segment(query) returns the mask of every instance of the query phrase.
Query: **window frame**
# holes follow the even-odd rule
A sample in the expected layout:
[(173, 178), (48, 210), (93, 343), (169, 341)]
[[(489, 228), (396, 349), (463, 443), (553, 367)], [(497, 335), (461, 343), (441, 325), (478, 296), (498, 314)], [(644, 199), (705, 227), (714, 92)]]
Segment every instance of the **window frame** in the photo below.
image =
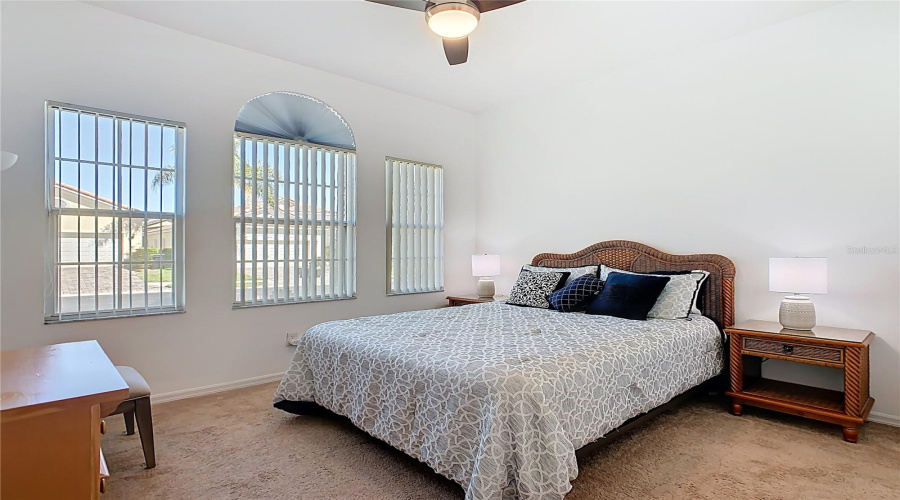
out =
[[(352, 234), (344, 242), (344, 272), (341, 277), (344, 281), (344, 285), (348, 284), (347, 272), (350, 272), (348, 291), (343, 295), (335, 295), (333, 287), (330, 293), (325, 293), (324, 276), (322, 288), (324, 293), (318, 293), (318, 283), (310, 283), (304, 278), (305, 285), (296, 284), (297, 294), (292, 298), (278, 298), (278, 290), (287, 288), (293, 290), (295, 286), (277, 282), (277, 273), (273, 289), (275, 298), (268, 297), (268, 286), (261, 300), (255, 290), (250, 294), (247, 287), (238, 285), (239, 281), (236, 277), (244, 271), (237, 268), (252, 261), (250, 274), (252, 282), (256, 280), (255, 264), (270, 262), (290, 268), (289, 263), (282, 259), (278, 259), (278, 245), (284, 245), (286, 240), (276, 241), (274, 249), (276, 258), (250, 259), (239, 257), (238, 247), (245, 248), (248, 234), (247, 225), (252, 222), (247, 216), (247, 208), (242, 200), (240, 215), (234, 215), (234, 191), (232, 191), (231, 213), (234, 230), (234, 243), (232, 250), (235, 278), (233, 282), (233, 302), (232, 309), (240, 309), (357, 299), (358, 289), (358, 262), (357, 251), (358, 217), (357, 209), (358, 195), (358, 159), (356, 150), (313, 143), (300, 140), (293, 140), (237, 131), (233, 131), (233, 143), (240, 142), (239, 150), (244, 151), (246, 146), (245, 139), (267, 143), (274, 143), (277, 152), (279, 144), (299, 148), (303, 151), (319, 150), (346, 155), (346, 163), (341, 163), (345, 169), (343, 182), (344, 218), (340, 219), (332, 212), (334, 228), (343, 227), (345, 231), (352, 228)], [(324, 218), (324, 203), (321, 208), (323, 215), (321, 224), (310, 224), (313, 219), (301, 219), (299, 213), (294, 217), (289, 217), (286, 209), (284, 217), (278, 217), (276, 211), (273, 225), (276, 229), (276, 237), (278, 236), (277, 229), (279, 222), (286, 220), (294, 224), (295, 231), (300, 228), (312, 228), (323, 229), (329, 223)], [(318, 177), (314, 183), (308, 178), (304, 190), (311, 189), (317, 192), (325, 187), (336, 190), (338, 186), (329, 184), (332, 181), (337, 184), (337, 172), (331, 171), (335, 178), (323, 184)], [(286, 191), (290, 182), (290, 189), (300, 190), (304, 183), (298, 178), (291, 182), (287, 180), (275, 181), (284, 183)], [(262, 230), (268, 231), (268, 224), (263, 221), (255, 222), (257, 217), (253, 216), (253, 224), (258, 232)], [(332, 246), (330, 273), (334, 273), (335, 265), (343, 260), (334, 255)], [(294, 250), (299, 253), (300, 249), (308, 244), (295, 237)], [(302, 261), (312, 260), (295, 254), (290, 263), (296, 264)], [(245, 191), (247, 178), (245, 174), (241, 179), (241, 189)], [(295, 175), (303, 171), (298, 163), (295, 167)], [(238, 177), (232, 174), (231, 179), (234, 187)], [(246, 153), (239, 153), (239, 157), (246, 162)], [(267, 157), (263, 162), (263, 168), (269, 167)], [(317, 249), (324, 248), (325, 242), (320, 246), (316, 245)], [(306, 298), (300, 298), (301, 291), (305, 294)], [(310, 285), (314, 287), (312, 291), (308, 290)], [(263, 279), (268, 280), (268, 276), (264, 275)], [(254, 251), (258, 244), (253, 244)], [(241, 285), (247, 280), (240, 280)], [(252, 157), (257, 158), (255, 151)], [(257, 175), (252, 178), (256, 182)], [(286, 168), (291, 166), (289, 161)], [(303, 225), (297, 226), (301, 221)], [(316, 253), (316, 259), (320, 258)], [(299, 270), (292, 274), (298, 274)]]
[[(182, 122), (55, 101), (47, 100), (45, 104), (45, 134), (44, 205), (47, 212), (47, 233), (44, 251), (45, 274), (44, 285), (44, 324), (51, 324), (104, 319), (150, 316), (185, 312), (185, 252), (184, 229), (187, 126)], [(164, 215), (172, 220), (172, 305), (150, 307), (145, 294), (144, 306), (97, 311), (99, 293), (95, 286), (94, 311), (64, 313), (56, 310), (60, 300), (59, 285), (59, 255), (61, 243), (59, 235), (59, 218), (71, 208), (55, 207), (56, 193), (56, 163), (55, 146), (57, 141), (54, 114), (54, 109), (82, 114), (94, 115), (95, 125), (101, 117), (112, 118), (114, 127), (118, 119), (132, 122), (143, 122), (145, 126), (156, 125), (175, 128), (174, 173), (174, 211), (148, 211), (146, 198), (139, 217), (127, 216), (130, 212), (115, 208), (103, 211), (105, 217), (117, 218), (140, 219), (144, 221), (144, 244), (147, 238), (146, 222), (152, 220), (154, 214), (158, 220)], [(98, 177), (97, 166), (103, 163), (121, 167), (124, 163), (121, 158), (114, 157), (111, 162), (101, 162), (96, 154), (99, 140), (95, 129), (95, 155), (93, 161), (83, 161), (79, 154), (78, 165), (86, 163), (95, 165), (94, 178)], [(97, 219), (102, 209), (97, 208), (99, 193), (95, 193), (94, 209), (75, 208), (81, 218), (81, 209), (92, 213)], [(112, 265), (123, 266), (124, 260), (114, 261)], [(118, 201), (112, 202), (121, 206), (121, 188)], [(95, 259), (95, 273), (101, 264)], [(60, 150), (60, 163), (66, 161)], [(79, 310), (82, 296), (79, 291)], [(119, 285), (119, 296), (124, 297)], [(78, 267), (82, 267), (79, 254)], [(81, 140), (79, 128), (79, 145)]]
[[(444, 215), (444, 169), (442, 165), (405, 159), (396, 157), (386, 156), (385, 163), (386, 183), (385, 181), (386, 203), (386, 296), (400, 296), (425, 293), (445, 292)], [(429, 256), (413, 257), (421, 259), (430, 259), (434, 261), (436, 282), (434, 287), (429, 287), (426, 279), (424, 289), (409, 289), (403, 290), (405, 284), (394, 282), (393, 264), (395, 259), (394, 250), (401, 243), (394, 241), (393, 235), (395, 228), (393, 216), (394, 209), (393, 204), (395, 194), (393, 190), (394, 182), (393, 163), (405, 164), (430, 169), (440, 173), (439, 178), (435, 177), (434, 184), (437, 196), (434, 206), (436, 222), (433, 226), (427, 223), (421, 224), (423, 229), (434, 229), (436, 233), (433, 240), (434, 246), (434, 255)], [(415, 226), (421, 225), (416, 223), (414, 219), (411, 223)], [(409, 184), (405, 196), (409, 196)], [(428, 214), (427, 206), (424, 213)]]

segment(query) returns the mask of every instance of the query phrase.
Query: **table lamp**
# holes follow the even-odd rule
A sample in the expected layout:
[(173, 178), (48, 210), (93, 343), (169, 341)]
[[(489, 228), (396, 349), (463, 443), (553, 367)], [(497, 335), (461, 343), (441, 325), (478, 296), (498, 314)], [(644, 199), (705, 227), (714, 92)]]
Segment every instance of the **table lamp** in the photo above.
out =
[(489, 298), (494, 296), (495, 292), (495, 285), (493, 281), (490, 277), (499, 276), (501, 273), (501, 264), (499, 255), (492, 255), (485, 254), (481, 255), (472, 255), (472, 275), (480, 278), (477, 287), (477, 293), (479, 297)]
[(781, 303), (779, 313), (779, 321), (784, 328), (788, 329), (805, 331), (812, 330), (816, 323), (815, 308), (810, 298), (803, 294), (827, 294), (827, 258), (800, 258), (769, 258), (769, 290), (775, 292), (789, 292), (793, 294), (785, 297)]

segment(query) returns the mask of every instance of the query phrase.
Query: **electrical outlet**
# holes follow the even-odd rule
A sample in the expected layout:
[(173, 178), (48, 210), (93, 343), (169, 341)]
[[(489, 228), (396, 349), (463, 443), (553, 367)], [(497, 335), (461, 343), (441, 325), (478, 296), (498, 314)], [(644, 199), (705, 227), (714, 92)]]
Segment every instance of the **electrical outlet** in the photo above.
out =
[(292, 347), (296, 346), (302, 334), (298, 333), (287, 333), (286, 336), (286, 344), (288, 347)]

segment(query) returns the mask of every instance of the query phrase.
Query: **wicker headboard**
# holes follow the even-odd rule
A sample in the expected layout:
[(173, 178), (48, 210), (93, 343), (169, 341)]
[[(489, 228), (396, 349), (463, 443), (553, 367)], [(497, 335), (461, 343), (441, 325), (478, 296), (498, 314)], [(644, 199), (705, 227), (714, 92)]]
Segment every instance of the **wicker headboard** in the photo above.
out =
[(541, 253), (532, 259), (531, 265), (550, 267), (572, 267), (603, 264), (620, 269), (638, 272), (661, 271), (706, 270), (710, 275), (703, 287), (699, 302), (702, 313), (717, 322), (720, 327), (728, 327), (734, 325), (734, 288), (735, 266), (731, 260), (723, 256), (714, 254), (672, 255), (640, 243), (622, 240), (616, 240), (597, 243), (577, 252), (569, 254)]

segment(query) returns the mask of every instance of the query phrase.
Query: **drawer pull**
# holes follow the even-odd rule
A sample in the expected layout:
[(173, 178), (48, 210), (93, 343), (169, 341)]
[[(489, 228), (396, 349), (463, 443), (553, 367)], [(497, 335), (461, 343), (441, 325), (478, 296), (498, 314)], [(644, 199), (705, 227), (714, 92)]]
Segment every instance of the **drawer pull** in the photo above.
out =
[(785, 343), (782, 347), (783, 353), (790, 354), (792, 354), (794, 350), (794, 346), (786, 344)]
[(103, 435), (107, 434), (106, 433), (107, 427), (106, 429), (106, 424), (105, 420), (101, 420), (100, 423), (100, 433)]
[(106, 492), (107, 487), (106, 486), (106, 478), (100, 478), (99, 490), (101, 494)]

